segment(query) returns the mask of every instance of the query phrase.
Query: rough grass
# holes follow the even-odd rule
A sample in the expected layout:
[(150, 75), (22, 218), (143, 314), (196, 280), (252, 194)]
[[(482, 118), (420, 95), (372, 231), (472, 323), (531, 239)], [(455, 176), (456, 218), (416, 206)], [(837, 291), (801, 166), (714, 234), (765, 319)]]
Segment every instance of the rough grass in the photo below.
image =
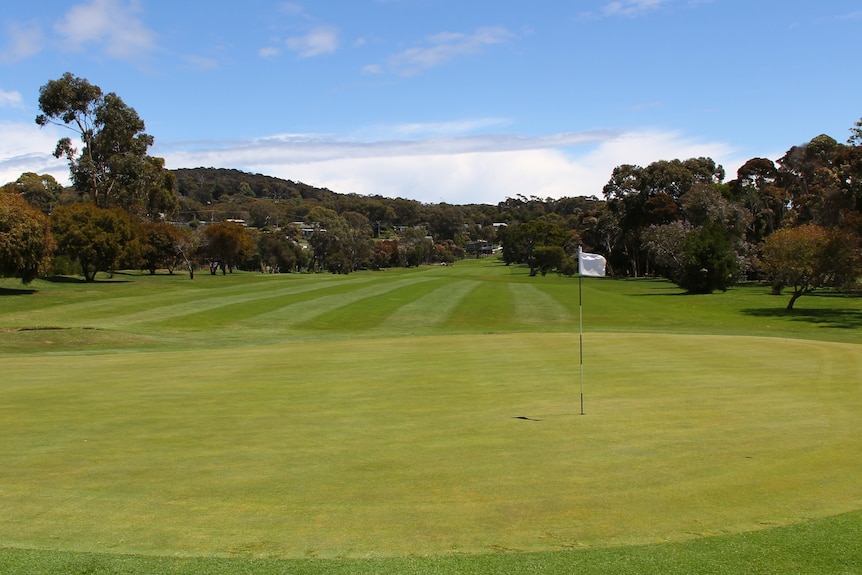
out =
[[(798, 314), (771, 312), (783, 303), (755, 285), (708, 297), (683, 296), (665, 282), (584, 280), (586, 417), (578, 415), (578, 280), (557, 277), (527, 278), (524, 271), (483, 261), (447, 268), (326, 276), (143, 277), (93, 284), (37, 282), (32, 293), (0, 283), (0, 367), (3, 371), (0, 468), (0, 546), (75, 552), (42, 554), (46, 573), (53, 561), (96, 565), (105, 573), (127, 560), (129, 572), (145, 572), (157, 564), (177, 572), (294, 570), (492, 572), (559, 572), (581, 560), (588, 574), (638, 564), (637, 572), (670, 572), (642, 564), (690, 566), (699, 556), (716, 573), (721, 561), (744, 565), (738, 546), (773, 545), (786, 550), (745, 572), (783, 572), (798, 559), (789, 545), (807, 521), (860, 510), (862, 382), (858, 299), (826, 296), (800, 299)], [(817, 523), (839, 540), (861, 526), (858, 512)], [(824, 544), (816, 552), (822, 572), (837, 572), (848, 556)], [(11, 567), (34, 552), (0, 552)], [(149, 557), (180, 555), (226, 558), (176, 561)], [(244, 561), (240, 559), (294, 558), (294, 562)], [(142, 555), (115, 559), (104, 552)]]

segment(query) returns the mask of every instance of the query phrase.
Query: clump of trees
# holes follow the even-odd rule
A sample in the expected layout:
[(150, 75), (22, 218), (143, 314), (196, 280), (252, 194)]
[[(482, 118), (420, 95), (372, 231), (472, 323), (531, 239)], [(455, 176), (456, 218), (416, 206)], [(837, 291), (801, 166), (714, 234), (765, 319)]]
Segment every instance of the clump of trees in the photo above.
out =
[(94, 282), (97, 272), (118, 270), (126, 263), (132, 261), (138, 250), (137, 236), (135, 222), (129, 214), (120, 208), (101, 208), (90, 202), (58, 207), (52, 215), (51, 221), (53, 231), (57, 238), (57, 252), (79, 262), (85, 281)]
[(64, 190), (51, 176), (26, 173), (0, 190), (0, 273), (29, 281), (46, 272), (54, 253), (75, 261), (87, 281), (94, 281), (97, 273), (131, 266), (151, 272), (187, 267), (191, 277), (200, 263), (226, 274), (238, 268), (278, 272), (304, 271), (350, 273), (354, 270), (453, 262), (468, 253), (483, 254), (476, 246), (500, 245), (504, 263), (527, 265), (531, 276), (550, 273), (575, 274), (578, 247), (606, 256), (610, 275), (666, 277), (692, 294), (725, 290), (741, 279), (767, 281), (776, 293), (792, 288), (789, 309), (801, 296), (821, 287), (854, 288), (860, 273), (859, 255), (862, 232), (862, 119), (855, 124), (845, 145), (824, 134), (790, 149), (781, 159), (752, 158), (727, 182), (724, 168), (708, 157), (656, 161), (644, 167), (628, 164), (616, 166), (602, 192), (603, 197), (543, 198), (519, 195), (494, 205), (423, 204), (413, 200), (339, 193), (265, 175), (210, 168), (167, 170), (162, 159), (147, 154), (154, 138), (146, 133), (144, 121), (119, 97), (68, 73), (40, 88), (38, 125), (62, 124), (78, 137), (60, 139), (53, 153), (68, 160), (73, 187)]

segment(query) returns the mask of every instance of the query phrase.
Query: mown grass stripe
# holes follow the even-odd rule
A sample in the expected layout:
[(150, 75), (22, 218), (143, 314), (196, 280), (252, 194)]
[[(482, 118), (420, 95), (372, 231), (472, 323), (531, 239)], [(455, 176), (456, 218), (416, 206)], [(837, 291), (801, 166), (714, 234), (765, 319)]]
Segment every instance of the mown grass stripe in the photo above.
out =
[(508, 289), (500, 289), (501, 285), (496, 282), (483, 282), (467, 294), (452, 311), (441, 327), (458, 332), (465, 330), (473, 330), (478, 325), (482, 325), (485, 331), (507, 331), (515, 328), (512, 319), (514, 315), (514, 306), (512, 294)]
[(372, 279), (367, 277), (357, 277), (350, 280), (336, 283), (319, 283), (315, 281), (307, 282), (281, 289), (234, 296), (205, 298), (196, 302), (186, 302), (182, 304), (149, 310), (146, 317), (163, 318), (155, 326), (170, 328), (201, 330), (205, 331), (228, 325), (243, 323), (252, 323), (260, 316), (267, 315), (263, 322), (270, 321), (269, 314), (277, 314), (279, 310), (289, 305), (299, 305), (303, 302), (320, 298), (333, 293), (337, 294), (350, 293)]
[(437, 326), (447, 321), (454, 311), (461, 303), (481, 282), (476, 280), (458, 280), (439, 287), (433, 291), (403, 305), (393, 312), (381, 325), (379, 331), (387, 334), (413, 333)]
[(532, 284), (516, 283), (509, 283), (509, 289), (512, 293), (513, 297), (515, 315), (520, 323), (527, 324), (542, 324), (540, 325), (570, 323), (573, 319), (568, 309), (553, 297)]
[[(309, 283), (314, 283), (313, 289), (321, 289), (331, 276), (314, 278), (313, 282), (303, 281), (307, 276), (265, 276), (238, 273), (236, 277), (204, 277), (192, 282), (175, 277), (149, 277), (139, 286), (118, 282), (101, 282), (89, 285), (72, 284), (68, 287), (74, 295), (74, 302), (3, 314), (3, 321), (9, 325), (23, 324), (38, 325), (65, 325), (69, 327), (109, 328), (181, 315), (187, 312), (211, 309), (234, 302), (248, 301), (257, 297), (268, 297), (274, 294), (273, 287), (280, 286), (279, 292), (289, 293), (293, 290), (304, 290)], [(283, 287), (286, 281), (302, 282), (299, 286)], [(349, 280), (362, 283), (371, 279), (357, 276)]]
[[(244, 304), (258, 300), (266, 300), (310, 292), (337, 288), (341, 283), (334, 284), (327, 281), (308, 281), (300, 276), (287, 283), (286, 287), (284, 281), (272, 281), (268, 283), (259, 284), (255, 290), (227, 290), (223, 292), (219, 290), (204, 290), (195, 297), (175, 302), (166, 301), (162, 298), (163, 305), (150, 307), (117, 319), (118, 323), (125, 322), (130, 324), (150, 322), (166, 318), (174, 317), (240, 304)], [(365, 283), (369, 278), (351, 278), (351, 283)]]
[[(369, 286), (349, 290), (342, 293), (327, 295), (301, 302), (283, 306), (273, 311), (267, 315), (267, 321), (277, 323), (285, 328), (314, 328), (313, 322), (319, 317), (334, 310), (341, 309), (351, 304), (421, 282), (428, 281), (433, 278), (419, 276), (412, 276), (394, 281), (378, 281)], [(251, 318), (243, 323), (256, 322), (258, 318)]]
[[(422, 277), (422, 281), (412, 281), (393, 290), (361, 299), (320, 315), (303, 325), (303, 329), (324, 330), (329, 330), (336, 333), (341, 332), (379, 335), (383, 332), (379, 329), (386, 319), (403, 306), (412, 303), (439, 287), (441, 283), (448, 284), (448, 280), (442, 278)], [(434, 310), (425, 310), (434, 314)]]

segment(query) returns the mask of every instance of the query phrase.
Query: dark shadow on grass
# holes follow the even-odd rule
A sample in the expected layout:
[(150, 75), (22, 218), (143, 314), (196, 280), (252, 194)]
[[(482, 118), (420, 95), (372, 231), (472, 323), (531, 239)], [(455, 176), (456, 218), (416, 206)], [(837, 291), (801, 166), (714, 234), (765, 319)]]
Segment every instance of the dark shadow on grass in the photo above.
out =
[(43, 278), (45, 282), (46, 281), (53, 283), (85, 283), (84, 278), (80, 277), (72, 276), (56, 275), (54, 276), (50, 276)]
[(854, 309), (813, 309), (795, 308), (789, 311), (782, 307), (774, 308), (754, 308), (741, 310), (743, 314), (755, 317), (785, 319), (813, 324), (823, 327), (846, 329), (857, 329), (862, 328), (862, 310)]
[(22, 288), (18, 289), (14, 288), (4, 288), (0, 287), (0, 297), (11, 296), (30, 295), (35, 293), (39, 290), (31, 289), (26, 289)]
[(637, 278), (633, 280), (627, 278), (628, 281), (636, 281), (641, 284), (656, 284), (649, 286), (649, 293), (628, 294), (635, 297), (674, 296), (680, 296), (693, 295), (688, 292), (664, 279), (650, 278)]
[[(80, 284), (87, 283), (83, 277), (79, 276), (61, 276), (50, 276), (43, 278), (46, 281), (53, 283), (69, 283)], [(116, 276), (121, 274), (115, 273), (113, 277), (97, 278), (90, 284), (109, 283), (128, 283), (134, 280), (130, 279), (118, 279)]]

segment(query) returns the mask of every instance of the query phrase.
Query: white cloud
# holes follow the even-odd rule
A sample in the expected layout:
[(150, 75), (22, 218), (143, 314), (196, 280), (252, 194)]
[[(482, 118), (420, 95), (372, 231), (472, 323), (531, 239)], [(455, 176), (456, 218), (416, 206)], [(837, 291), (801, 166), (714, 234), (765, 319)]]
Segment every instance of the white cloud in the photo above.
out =
[(155, 33), (148, 28), (139, 17), (141, 10), (137, 1), (126, 3), (120, 0), (90, 0), (89, 2), (72, 7), (60, 22), (55, 25), (55, 29), (72, 49), (82, 49), (85, 45), (94, 44), (100, 45), (108, 55), (114, 58), (126, 60), (135, 58), (150, 52), (155, 48)]
[(376, 64), (370, 64), (362, 67), (362, 73), (366, 75), (380, 75), (385, 73), (383, 66)]
[(335, 52), (339, 45), (338, 29), (330, 26), (317, 26), (308, 33), (302, 36), (293, 37), (286, 40), (286, 45), (288, 49), (296, 53), (303, 58), (307, 58)]
[(202, 70), (210, 70), (219, 68), (219, 63), (216, 59), (207, 57), (189, 54), (183, 56), (183, 60), (193, 67)]
[(396, 73), (403, 76), (415, 75), (461, 56), (477, 53), (489, 46), (502, 43), (512, 38), (513, 34), (502, 27), (482, 27), (469, 34), (445, 32), (434, 35), (428, 38), (425, 45), (408, 49), (391, 57), (388, 62), (390, 67)]
[(4, 134), (0, 141), (0, 185), (14, 181), (24, 172), (47, 173), (52, 175), (61, 183), (68, 183), (69, 175), (68, 166), (65, 161), (54, 158), (51, 152), (55, 149), (57, 140), (66, 135), (58, 126), (47, 126), (41, 129), (34, 123), (0, 122), (0, 133)]
[(7, 62), (18, 62), (36, 54), (41, 51), (44, 41), (42, 30), (36, 21), (26, 22), (27, 23), (15, 22), (7, 22), (5, 25), (6, 44), (0, 52), (0, 61)]
[[(734, 178), (737, 168), (748, 159), (726, 143), (702, 141), (684, 137), (681, 133), (655, 130), (626, 131), (601, 130), (584, 132), (565, 132), (534, 137), (505, 134), (447, 136), (411, 139), (362, 141), (305, 134), (280, 134), (252, 141), (167, 144), (158, 141), (151, 154), (165, 157), (168, 169), (207, 166), (241, 169), (329, 188), (335, 192), (410, 198), (427, 203), (447, 202), (454, 204), (481, 203), (495, 204), (518, 194), (557, 198), (567, 196), (600, 196), (615, 166), (623, 164), (647, 165), (653, 161), (708, 156), (725, 167), (728, 179)], [(16, 180), (23, 172), (48, 173), (68, 185), (68, 164), (51, 156), (57, 140), (67, 134), (60, 127), (0, 121), (0, 184)], [(438, 126), (442, 129), (469, 129), (470, 124), (480, 126), (491, 121), (481, 120), (424, 125), (421, 132)], [(404, 127), (394, 126), (389, 132), (399, 133)]]
[(20, 93), (16, 91), (5, 91), (0, 88), (0, 107), (12, 107), (14, 108), (21, 107), (23, 103), (22, 97)]
[(663, 4), (667, 4), (667, 0), (618, 0), (607, 3), (602, 10), (603, 14), (610, 16), (636, 16), (659, 7)]
[(646, 131), (621, 132), (595, 131), (552, 134), (536, 137), (509, 135), (486, 135), (363, 142), (306, 135), (278, 135), (239, 145), (192, 150), (161, 150), (156, 153), (165, 157), (169, 167), (215, 166), (247, 170), (328, 188), (337, 192), (410, 198), (429, 203), (496, 203), (519, 194), (558, 198), (563, 196), (600, 195), (615, 166), (628, 163), (646, 166), (656, 160), (707, 156), (724, 165), (730, 179), (745, 160), (736, 158), (734, 149), (727, 144), (686, 139), (676, 132)]
[(260, 57), (267, 58), (278, 56), (282, 52), (278, 48), (274, 47), (265, 47), (258, 50), (258, 54)]
[(278, 7), (280, 11), (286, 14), (293, 15), (305, 15), (305, 10), (301, 5), (291, 2), (282, 2)]

